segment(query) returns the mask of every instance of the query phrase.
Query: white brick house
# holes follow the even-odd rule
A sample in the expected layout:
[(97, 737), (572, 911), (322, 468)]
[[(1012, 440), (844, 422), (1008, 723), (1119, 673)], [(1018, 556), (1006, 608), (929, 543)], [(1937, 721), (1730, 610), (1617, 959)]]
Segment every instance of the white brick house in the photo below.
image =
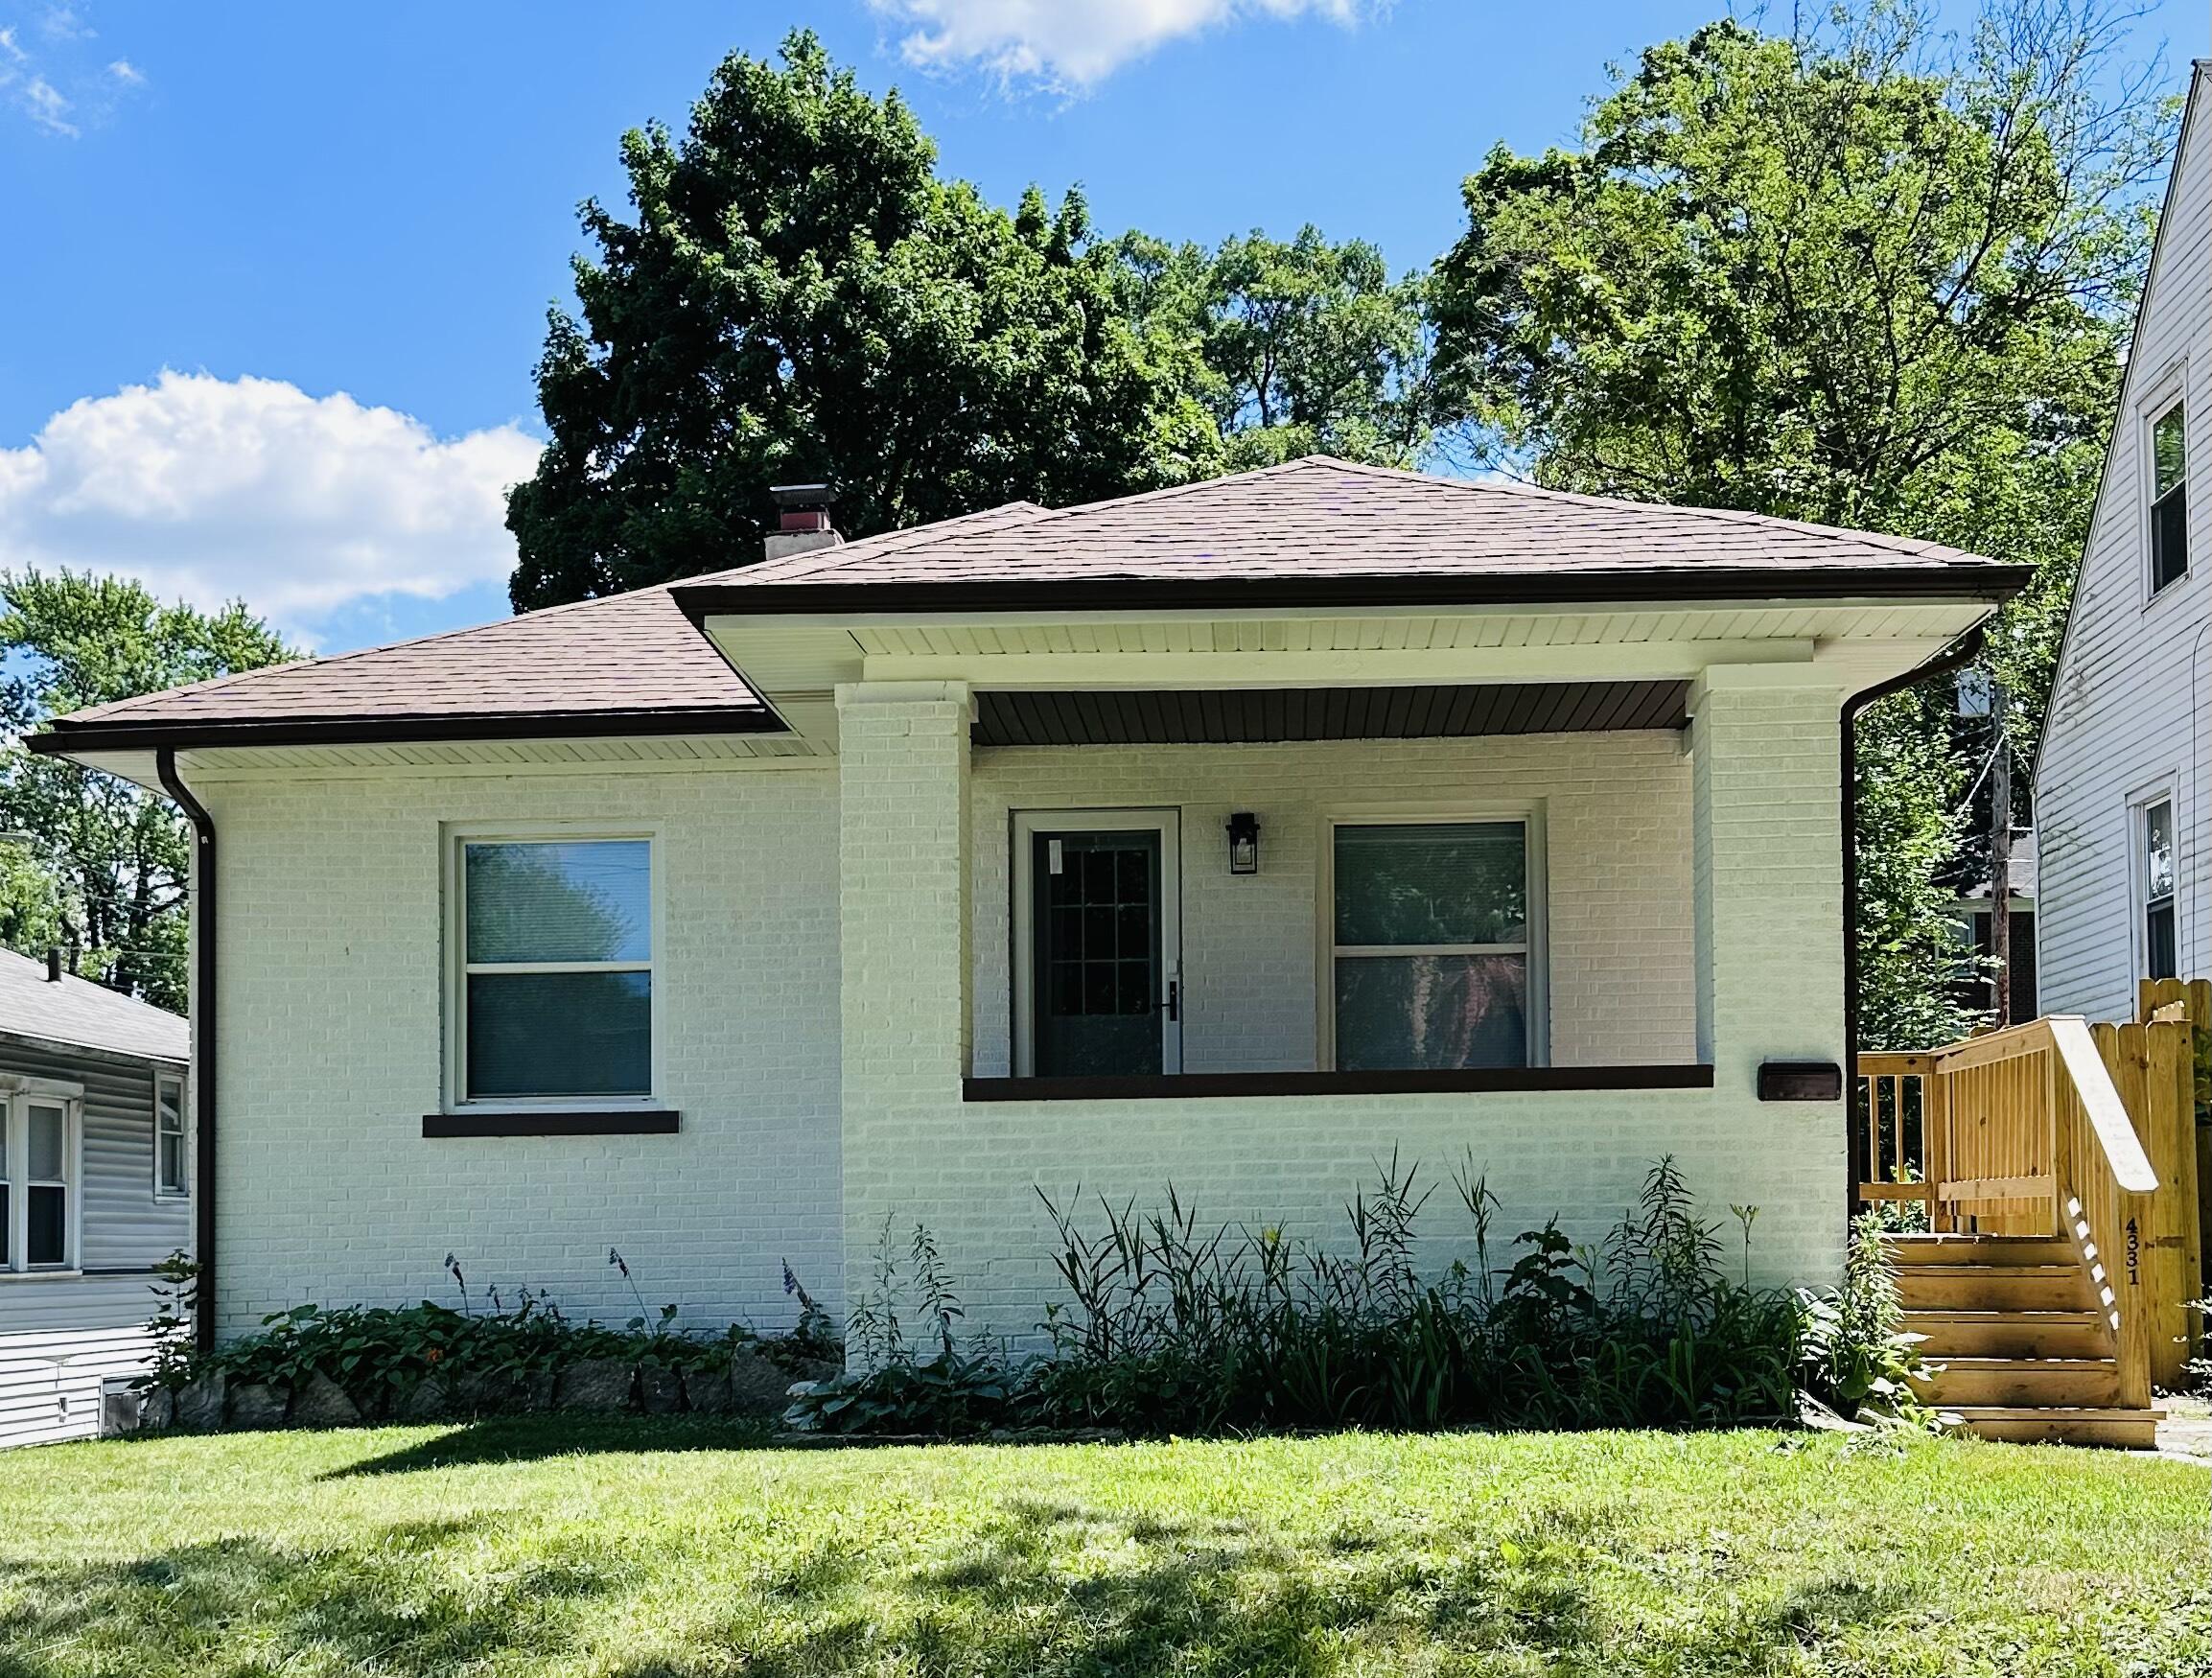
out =
[(1717, 512), (1662, 508), (1311, 461), (1059, 513), (1022, 505), (844, 546), (802, 499), (764, 564), (424, 641), (230, 679), (65, 718), (36, 743), (179, 794), (199, 829), (198, 1047), (214, 1227), (211, 1333), (297, 1300), (398, 1302), (437, 1293), (449, 1249), (477, 1281), (548, 1288), (572, 1310), (629, 1315), (607, 1247), (691, 1320), (786, 1321), (782, 1263), (834, 1306), (888, 1218), (931, 1226), (979, 1321), (1023, 1335), (1053, 1294), (1038, 1188), (1153, 1201), (1170, 1182), (1207, 1213), (1326, 1236), (1379, 1156), (1485, 1168), (1510, 1231), (1555, 1213), (1582, 1239), (1616, 1218), (1654, 1157), (1671, 1152), (1710, 1208), (1758, 1203), (1756, 1263), (1772, 1281), (1830, 1277), (1847, 1214), (1844, 774), (1850, 711), (1868, 692), (1941, 660), (2021, 580), (2016, 571), (1928, 545)]

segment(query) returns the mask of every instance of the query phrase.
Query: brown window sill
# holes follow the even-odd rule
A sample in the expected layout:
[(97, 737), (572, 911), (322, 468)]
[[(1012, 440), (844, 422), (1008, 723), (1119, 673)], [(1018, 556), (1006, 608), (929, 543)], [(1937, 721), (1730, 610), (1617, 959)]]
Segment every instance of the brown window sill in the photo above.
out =
[(637, 1110), (516, 1111), (425, 1114), (422, 1136), (432, 1139), (539, 1136), (672, 1134), (679, 1130), (677, 1110)]
[(1181, 1100), (1208, 1098), (1446, 1093), (1483, 1093), (1711, 1088), (1715, 1079), (1710, 1064), (1670, 1064), (1436, 1070), (1188, 1074), (1143, 1077), (972, 1078), (964, 1079), (964, 1098), (969, 1102), (1083, 1100)]

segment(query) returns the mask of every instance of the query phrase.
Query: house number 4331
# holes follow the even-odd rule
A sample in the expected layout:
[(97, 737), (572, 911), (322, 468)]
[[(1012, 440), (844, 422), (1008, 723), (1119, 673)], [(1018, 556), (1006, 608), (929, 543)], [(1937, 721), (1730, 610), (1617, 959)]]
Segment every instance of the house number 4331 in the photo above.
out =
[(2139, 1225), (2136, 1219), (2130, 1217), (2125, 1225), (2127, 1239), (2125, 1260), (2130, 1286), (2140, 1286), (2140, 1240)]

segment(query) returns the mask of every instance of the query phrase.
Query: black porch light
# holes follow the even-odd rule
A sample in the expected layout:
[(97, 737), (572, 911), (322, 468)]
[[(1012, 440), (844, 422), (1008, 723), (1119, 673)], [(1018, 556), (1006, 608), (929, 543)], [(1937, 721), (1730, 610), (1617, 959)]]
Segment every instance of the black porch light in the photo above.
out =
[(1232, 875), (1256, 874), (1259, 871), (1259, 823), (1255, 814), (1247, 811), (1233, 813), (1227, 822), (1229, 871)]

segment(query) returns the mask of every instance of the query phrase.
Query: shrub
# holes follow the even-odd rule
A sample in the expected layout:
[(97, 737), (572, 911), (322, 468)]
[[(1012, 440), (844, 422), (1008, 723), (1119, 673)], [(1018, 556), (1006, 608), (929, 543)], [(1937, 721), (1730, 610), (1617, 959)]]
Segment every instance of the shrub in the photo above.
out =
[(1806, 1390), (1847, 1418), (1871, 1417), (1934, 1428), (1941, 1424), (1937, 1413), (1918, 1401), (1910, 1380), (1937, 1372), (1919, 1353), (1924, 1337), (1906, 1332), (1894, 1271), (1882, 1240), (1889, 1224), (1876, 1210), (1853, 1220), (1843, 1282), (1836, 1291), (1799, 1291), (1800, 1364)]
[[(504, 1408), (545, 1391), (561, 1369), (597, 1361), (690, 1373), (726, 1371), (739, 1355), (757, 1353), (796, 1375), (840, 1354), (822, 1313), (807, 1299), (798, 1334), (764, 1338), (738, 1324), (713, 1334), (684, 1331), (672, 1303), (649, 1319), (641, 1314), (618, 1328), (569, 1318), (551, 1297), (522, 1289), (510, 1308), (496, 1288), (484, 1289), (484, 1306), (473, 1304), (458, 1263), (449, 1254), (444, 1267), (456, 1282), (457, 1306), (426, 1299), (411, 1307), (327, 1307), (307, 1303), (266, 1316), (259, 1330), (200, 1353), (172, 1332), (146, 1385), (176, 1389), (205, 1375), (222, 1375), (232, 1386), (258, 1385), (297, 1390), (319, 1375), (342, 1387), (367, 1416), (391, 1412), (429, 1380), (484, 1409)], [(173, 1292), (182, 1295), (194, 1275), (180, 1271), (173, 1280)], [(174, 1319), (180, 1309), (172, 1297), (154, 1326)], [(610, 1263), (628, 1270), (611, 1248)], [(804, 1297), (786, 1270), (787, 1285)]]

